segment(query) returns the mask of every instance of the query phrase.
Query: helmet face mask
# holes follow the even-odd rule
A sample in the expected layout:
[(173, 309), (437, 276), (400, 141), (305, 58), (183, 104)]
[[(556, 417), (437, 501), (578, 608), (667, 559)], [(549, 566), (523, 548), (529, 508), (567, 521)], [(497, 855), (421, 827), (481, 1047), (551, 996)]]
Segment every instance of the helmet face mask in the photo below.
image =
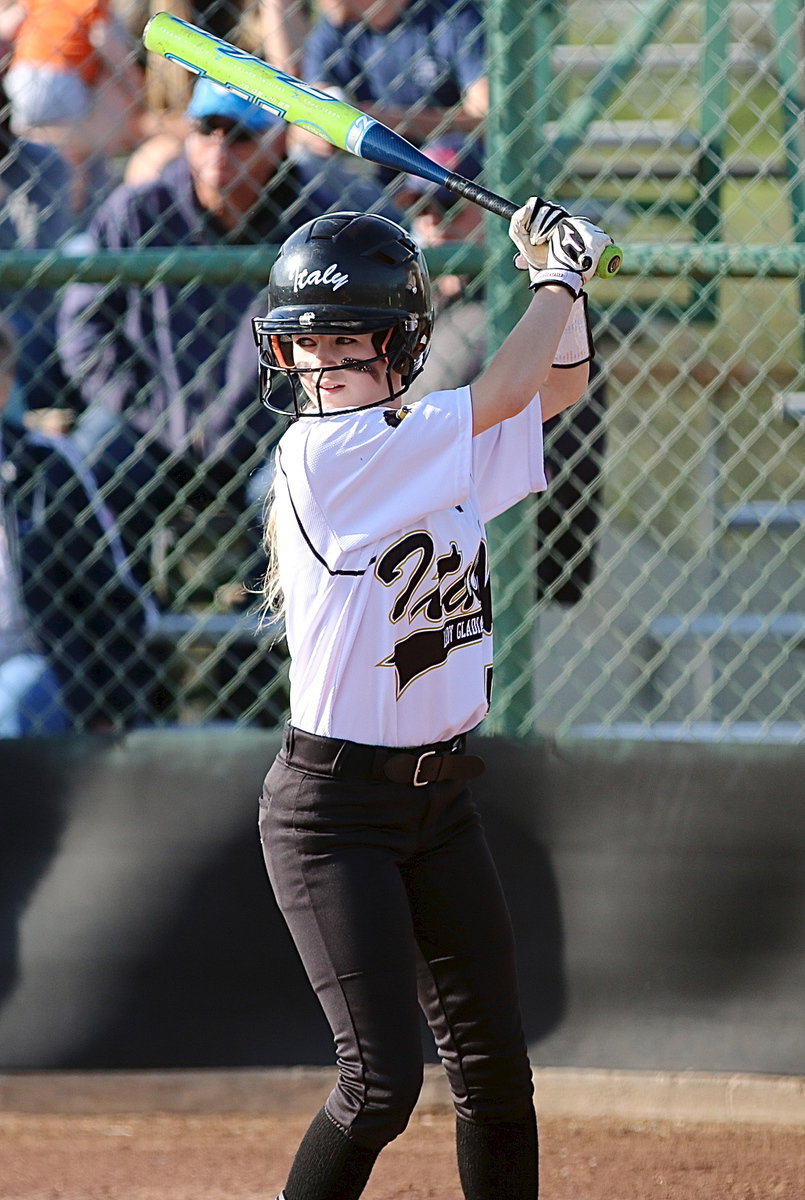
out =
[[(254, 337), (259, 350), (261, 399), (268, 407), (287, 415), (320, 417), (353, 410), (326, 410), (319, 395), (317, 404), (301, 386), (299, 369), (293, 361), (293, 335), (372, 334), (376, 356), (363, 362), (384, 362), (388, 393), (371, 406), (386, 404), (404, 393), (423, 368), (430, 342), (433, 318), (427, 269), (419, 247), (401, 227), (384, 217), (348, 212), (325, 215), (304, 225), (284, 242), (268, 280), (268, 315), (253, 319)], [(271, 400), (275, 387), (285, 377), (292, 383), (294, 412), (290, 414)], [(361, 363), (346, 361), (335, 369), (361, 370)]]

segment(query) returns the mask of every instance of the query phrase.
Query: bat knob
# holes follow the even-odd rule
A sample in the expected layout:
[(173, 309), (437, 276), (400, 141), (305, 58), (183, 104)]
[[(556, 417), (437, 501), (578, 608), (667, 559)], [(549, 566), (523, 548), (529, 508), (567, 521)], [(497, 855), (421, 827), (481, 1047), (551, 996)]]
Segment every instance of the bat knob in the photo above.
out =
[(622, 252), (619, 246), (611, 245), (601, 255), (596, 273), (600, 276), (613, 276), (620, 270), (623, 259)]

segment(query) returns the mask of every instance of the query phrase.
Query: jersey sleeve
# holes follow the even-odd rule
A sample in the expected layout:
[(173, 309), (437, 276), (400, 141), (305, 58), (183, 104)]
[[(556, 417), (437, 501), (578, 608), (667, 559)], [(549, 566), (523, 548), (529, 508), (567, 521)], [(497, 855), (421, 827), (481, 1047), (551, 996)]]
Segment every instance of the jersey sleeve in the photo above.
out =
[(545, 471), (541, 404), (538, 394), (526, 408), (517, 415), (490, 428), (472, 439), (473, 473), (482, 520), (487, 521), (502, 513), (529, 494), (543, 490), (548, 486)]
[(428, 395), (397, 422), (390, 409), (373, 409), (340, 417), (329, 417), (292, 427), (282, 440), (280, 464), (299, 531), (318, 557), (332, 566), (334, 556), (371, 546), (391, 533), (414, 526), (428, 514), (465, 503), (471, 486), (472, 422), (469, 388)]

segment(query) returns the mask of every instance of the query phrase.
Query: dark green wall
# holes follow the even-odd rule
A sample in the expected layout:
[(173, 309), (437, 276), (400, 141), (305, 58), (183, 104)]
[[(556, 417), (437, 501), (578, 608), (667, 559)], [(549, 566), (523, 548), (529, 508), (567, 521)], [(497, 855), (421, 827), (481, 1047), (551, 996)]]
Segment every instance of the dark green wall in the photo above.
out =
[[(524, 1012), (535, 1065), (805, 1073), (802, 1002), (805, 991), (805, 746), (566, 740), (556, 744), (477, 739), (490, 767), (474, 786), (511, 904), (519, 945)], [(119, 740), (102, 738), (0, 741), (0, 1068), (113, 1068), (330, 1064), (330, 1035), (311, 995), (265, 879), (256, 826), (256, 798), (278, 740), (267, 732), (215, 728), (191, 731), (146, 731)]]

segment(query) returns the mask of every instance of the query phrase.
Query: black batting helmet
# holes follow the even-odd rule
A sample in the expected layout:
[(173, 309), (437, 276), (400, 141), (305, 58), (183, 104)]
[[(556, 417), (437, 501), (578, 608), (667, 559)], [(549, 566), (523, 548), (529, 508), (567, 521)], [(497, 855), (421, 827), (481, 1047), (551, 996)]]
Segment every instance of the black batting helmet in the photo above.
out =
[[(428, 270), (419, 247), (402, 227), (385, 217), (354, 212), (338, 212), (317, 217), (292, 234), (283, 244), (269, 276), (267, 316), (253, 319), (254, 337), (259, 350), (261, 399), (270, 409), (273, 382), (277, 376), (288, 376), (298, 385), (298, 374), (294, 368), (291, 334), (375, 333), (374, 344), (377, 357), (385, 361), (390, 400), (403, 393), (424, 367), (432, 332), (433, 316)], [(294, 387), (295, 415), (325, 416), (321, 407), (302, 410), (300, 389)], [(390, 377), (392, 371), (400, 376), (402, 386), (394, 391)]]

